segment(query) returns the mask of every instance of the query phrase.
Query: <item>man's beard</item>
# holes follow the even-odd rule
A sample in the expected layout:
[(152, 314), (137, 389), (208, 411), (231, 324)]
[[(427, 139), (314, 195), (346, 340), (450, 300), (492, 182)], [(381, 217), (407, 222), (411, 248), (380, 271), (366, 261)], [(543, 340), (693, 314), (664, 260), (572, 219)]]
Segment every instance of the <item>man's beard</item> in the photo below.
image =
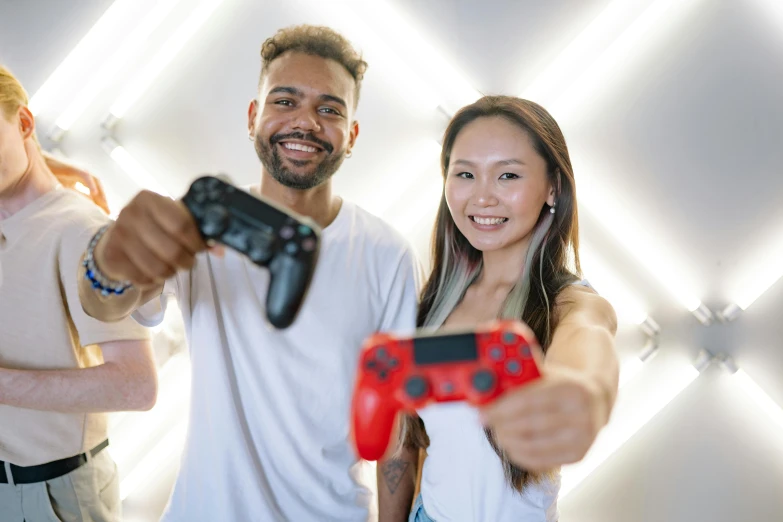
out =
[[(345, 157), (345, 151), (334, 153), (332, 145), (309, 134), (297, 133), (290, 134), (274, 134), (267, 143), (260, 135), (256, 135), (254, 142), (256, 152), (263, 166), (278, 182), (287, 187), (300, 190), (312, 189), (324, 183), (339, 169)], [(321, 162), (316, 165), (314, 171), (302, 174), (291, 171), (283, 162), (275, 145), (280, 141), (291, 139), (314, 142), (324, 149), (326, 156)], [(304, 161), (287, 158), (288, 162), (297, 167), (304, 167), (312, 163), (311, 159)]]

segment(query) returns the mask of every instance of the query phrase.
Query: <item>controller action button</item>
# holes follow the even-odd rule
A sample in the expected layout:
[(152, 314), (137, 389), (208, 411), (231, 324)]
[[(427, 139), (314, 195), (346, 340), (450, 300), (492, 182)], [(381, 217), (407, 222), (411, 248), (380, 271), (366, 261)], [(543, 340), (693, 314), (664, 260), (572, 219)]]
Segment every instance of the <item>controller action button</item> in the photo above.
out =
[(315, 240), (312, 238), (307, 238), (303, 240), (301, 245), (303, 250), (307, 252), (312, 252), (315, 248)]
[(204, 194), (204, 192), (199, 191), (194, 194), (193, 198), (197, 204), (203, 204), (206, 200), (206, 194)]
[(494, 387), (495, 383), (495, 377), (493, 373), (487, 370), (479, 370), (473, 375), (472, 382), (474, 389), (480, 392), (484, 393), (490, 391)]
[(220, 183), (218, 179), (212, 177), (205, 180), (204, 184), (207, 190), (212, 190), (216, 189), (219, 185)]
[(299, 235), (304, 236), (306, 236), (310, 235), (312, 231), (311, 228), (305, 225), (299, 225), (298, 230)]
[(284, 226), (286, 227), (281, 228), (279, 233), (282, 238), (287, 240), (292, 238), (295, 234), (295, 232), (293, 228), (289, 226)]
[(291, 256), (296, 255), (299, 251), (299, 245), (293, 242), (288, 242), (285, 246), (285, 252)]
[(531, 357), (531, 353), (529, 345), (525, 345), (520, 348), (520, 351), (522, 355), (522, 357), (527, 358)]
[(511, 344), (516, 342), (517, 338), (517, 337), (514, 333), (510, 332), (504, 332), (502, 335), (503, 342), (507, 344)]
[(519, 362), (515, 360), (511, 360), (506, 363), (506, 370), (513, 375), (517, 375), (521, 370), (521, 366)]
[(503, 358), (504, 350), (500, 347), (498, 346), (494, 346), (490, 348), (490, 358), (496, 361), (500, 360)]
[(426, 394), (427, 388), (427, 381), (423, 377), (417, 376), (413, 376), (415, 377), (408, 378), (405, 384), (405, 391), (408, 396), (414, 399), (421, 398)]

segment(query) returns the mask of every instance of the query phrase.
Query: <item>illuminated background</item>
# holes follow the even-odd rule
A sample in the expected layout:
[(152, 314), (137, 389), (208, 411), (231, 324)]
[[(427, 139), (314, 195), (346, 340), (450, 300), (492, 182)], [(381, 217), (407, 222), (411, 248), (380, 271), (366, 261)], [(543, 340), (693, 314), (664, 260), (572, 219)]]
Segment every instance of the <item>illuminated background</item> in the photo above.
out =
[[(440, 188), (437, 142), (448, 114), (484, 93), (520, 94), (548, 107), (564, 129), (575, 164), (586, 277), (613, 302), (622, 321), (617, 344), (623, 367), (623, 386), (612, 420), (583, 464), (564, 469), (561, 508), (563, 521), (779, 521), (783, 510), (783, 383), (783, 322), (777, 308), (783, 301), (783, 226), (783, 4), (775, 0), (549, 0), (497, 1), (459, 0), (285, 0), (83, 0), (1, 0), (0, 5), (0, 62), (15, 72), (32, 95), (42, 143), (102, 177), (115, 212), (143, 186), (176, 197), (201, 173), (224, 171), (241, 185), (258, 181), (259, 165), (246, 131), (246, 105), (256, 92), (260, 43), (280, 27), (300, 23), (326, 24), (341, 30), (359, 46), (370, 64), (358, 113), (362, 131), (353, 155), (334, 179), (337, 193), (384, 217), (405, 233), (427, 260), (430, 232)], [(114, 415), (111, 450), (120, 467), (126, 520), (156, 520), (165, 505), (176, 470), (186, 422), (189, 376), (181, 322), (175, 309), (154, 339), (162, 376), (159, 403), (152, 412)]]

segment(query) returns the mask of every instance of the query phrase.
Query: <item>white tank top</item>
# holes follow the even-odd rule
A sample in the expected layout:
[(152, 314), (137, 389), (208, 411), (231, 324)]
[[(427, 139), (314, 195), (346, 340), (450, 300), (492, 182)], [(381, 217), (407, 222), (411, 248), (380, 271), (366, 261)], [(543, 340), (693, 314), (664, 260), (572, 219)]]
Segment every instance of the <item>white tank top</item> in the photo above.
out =
[[(528, 485), (522, 493), (513, 489), (504, 476), (501, 460), (488, 441), (479, 419), (477, 409), (466, 402), (433, 404), (417, 411), (425, 425), (430, 441), (422, 473), (421, 492), (424, 508), (428, 516), (439, 522), (554, 522), (558, 521), (557, 497), (560, 487), (559, 474), (556, 480), (548, 480), (541, 483)], [(589, 286), (586, 280), (574, 284)]]

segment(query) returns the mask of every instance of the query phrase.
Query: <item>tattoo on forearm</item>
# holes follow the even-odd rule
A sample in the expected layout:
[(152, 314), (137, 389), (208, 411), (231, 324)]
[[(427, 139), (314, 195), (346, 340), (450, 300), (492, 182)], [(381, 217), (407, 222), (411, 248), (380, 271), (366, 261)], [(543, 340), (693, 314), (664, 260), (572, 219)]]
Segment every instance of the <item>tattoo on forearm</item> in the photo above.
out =
[(405, 476), (410, 464), (411, 463), (398, 459), (394, 459), (385, 463), (382, 468), (382, 472), (387, 486), (392, 496), (396, 491), (400, 483)]

